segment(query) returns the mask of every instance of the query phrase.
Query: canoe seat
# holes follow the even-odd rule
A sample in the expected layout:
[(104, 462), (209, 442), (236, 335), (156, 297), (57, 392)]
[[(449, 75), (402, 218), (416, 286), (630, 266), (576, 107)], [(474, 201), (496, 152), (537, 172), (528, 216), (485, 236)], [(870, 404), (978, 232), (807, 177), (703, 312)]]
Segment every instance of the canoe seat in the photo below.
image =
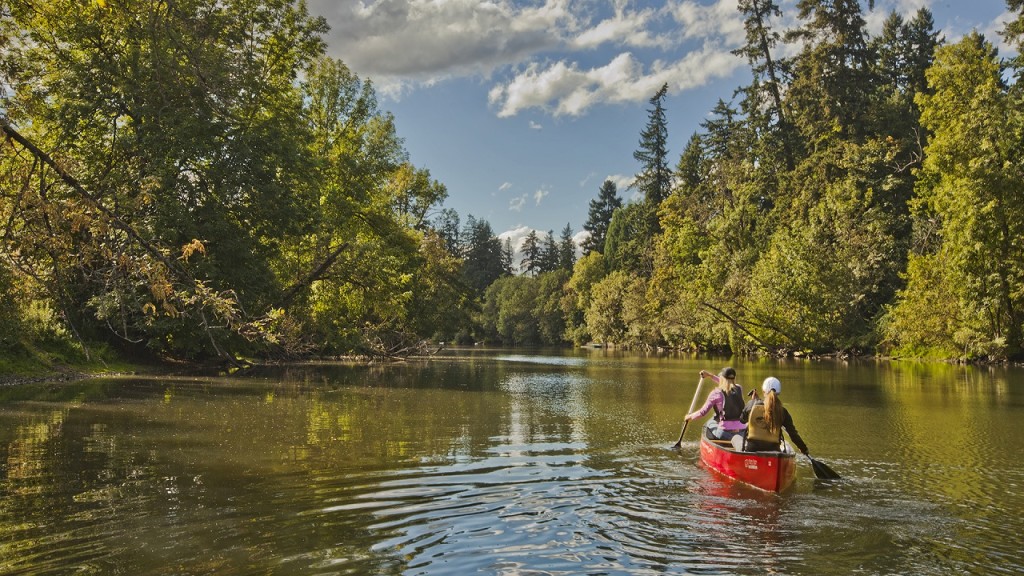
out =
[(739, 434), (735, 434), (731, 440), (731, 444), (734, 450), (739, 451), (744, 451), (744, 443), (745, 439), (743, 435)]
[(763, 445), (754, 445), (748, 444), (747, 439), (742, 435), (738, 434), (732, 437), (730, 444), (733, 450), (741, 452), (785, 452), (789, 451), (788, 446), (784, 449), (780, 450), (778, 446), (773, 444)]

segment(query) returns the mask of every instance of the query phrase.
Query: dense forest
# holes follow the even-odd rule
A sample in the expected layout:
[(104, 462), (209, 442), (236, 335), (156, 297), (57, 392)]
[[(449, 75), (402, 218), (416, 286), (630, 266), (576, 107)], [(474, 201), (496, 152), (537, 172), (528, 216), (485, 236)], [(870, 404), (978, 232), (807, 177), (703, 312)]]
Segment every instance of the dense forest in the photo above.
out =
[[(421, 351), (427, 342), (606, 345), (769, 354), (870, 353), (962, 360), (1016, 359), (1024, 356), (1024, 91), (1024, 59), (1002, 60), (991, 40), (975, 32), (949, 44), (937, 32), (926, 8), (907, 19), (893, 12), (877, 36), (869, 35), (858, 0), (798, 0), (796, 29), (772, 29), (782, 12), (774, 0), (739, 0), (747, 43), (734, 52), (749, 63), (751, 81), (715, 107), (677, 155), (672, 156), (664, 103), (669, 86), (652, 95), (634, 156), (641, 168), (633, 185), (641, 200), (623, 203), (613, 182), (605, 181), (590, 204), (584, 246), (574, 246), (572, 228), (529, 235), (518, 262), (486, 221), (443, 208), (447, 189), (409, 159), (390, 114), (380, 109), (373, 85), (324, 52), (325, 23), (293, 0), (186, 0), (170, 3), (0, 0), (0, 224), (0, 350), (8, 355), (47, 352), (88, 359), (109, 350), (171, 358), (241, 361), (349, 354), (392, 356)], [(1006, 0), (1016, 19), (1001, 33), (1019, 51), (1024, 41), (1024, 0)]]

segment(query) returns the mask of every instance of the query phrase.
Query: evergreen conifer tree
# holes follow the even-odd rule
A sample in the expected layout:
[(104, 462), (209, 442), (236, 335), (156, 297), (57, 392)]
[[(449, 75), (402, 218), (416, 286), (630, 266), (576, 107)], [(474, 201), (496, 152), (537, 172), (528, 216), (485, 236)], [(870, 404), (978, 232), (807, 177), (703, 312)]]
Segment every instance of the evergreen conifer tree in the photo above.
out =
[(600, 188), (598, 198), (590, 201), (588, 219), (582, 228), (591, 234), (582, 244), (582, 248), (585, 255), (594, 252), (603, 253), (608, 228), (615, 210), (622, 206), (622, 202), (618, 195), (615, 183), (609, 180), (605, 180)]

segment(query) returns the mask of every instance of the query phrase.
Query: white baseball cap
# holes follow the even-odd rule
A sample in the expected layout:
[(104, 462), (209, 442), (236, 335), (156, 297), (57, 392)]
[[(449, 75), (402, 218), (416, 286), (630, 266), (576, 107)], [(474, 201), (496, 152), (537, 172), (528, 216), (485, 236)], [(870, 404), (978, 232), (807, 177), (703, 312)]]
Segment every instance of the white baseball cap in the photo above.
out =
[(779, 379), (775, 377), (768, 377), (763, 381), (762, 388), (763, 392), (767, 394), (770, 390), (774, 390), (777, 394), (781, 393), (781, 383)]

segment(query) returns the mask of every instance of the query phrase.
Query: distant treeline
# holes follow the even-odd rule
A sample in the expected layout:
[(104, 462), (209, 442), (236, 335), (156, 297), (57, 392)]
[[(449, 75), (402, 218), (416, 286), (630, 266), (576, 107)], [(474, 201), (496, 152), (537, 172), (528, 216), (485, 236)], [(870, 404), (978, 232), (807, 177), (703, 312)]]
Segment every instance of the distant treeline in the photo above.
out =
[[(517, 344), (600, 343), (637, 348), (717, 349), (741, 353), (867, 352), (966, 360), (1024, 356), (1024, 91), (1019, 80), (1024, 60), (1002, 61), (990, 41), (975, 32), (947, 46), (924, 8), (908, 20), (892, 13), (877, 38), (868, 35), (859, 1), (798, 1), (798, 28), (775, 31), (781, 8), (771, 0), (740, 0), (747, 43), (735, 52), (750, 63), (751, 82), (717, 105), (671, 165), (663, 89), (653, 95), (635, 156), (641, 167), (634, 185), (643, 200), (623, 204), (613, 183), (605, 182), (591, 203), (583, 258), (576, 262), (571, 228), (529, 238), (519, 264), (487, 222), (441, 209), (447, 189), (410, 162), (390, 115), (379, 110), (373, 86), (324, 52), (325, 23), (292, 0), (189, 0), (167, 4), (56, 0), (40, 3), (0, 2), (0, 126), (5, 137), (0, 165), (0, 218), (4, 228), (0, 278), (0, 350), (29, 351), (48, 347), (87, 357), (105, 346), (182, 358), (295, 357), (338, 354), (400, 355), (418, 350), (425, 340)], [(1019, 50), (1024, 42), (1024, 0), (1007, 0), (1015, 19), (1002, 33)]]

